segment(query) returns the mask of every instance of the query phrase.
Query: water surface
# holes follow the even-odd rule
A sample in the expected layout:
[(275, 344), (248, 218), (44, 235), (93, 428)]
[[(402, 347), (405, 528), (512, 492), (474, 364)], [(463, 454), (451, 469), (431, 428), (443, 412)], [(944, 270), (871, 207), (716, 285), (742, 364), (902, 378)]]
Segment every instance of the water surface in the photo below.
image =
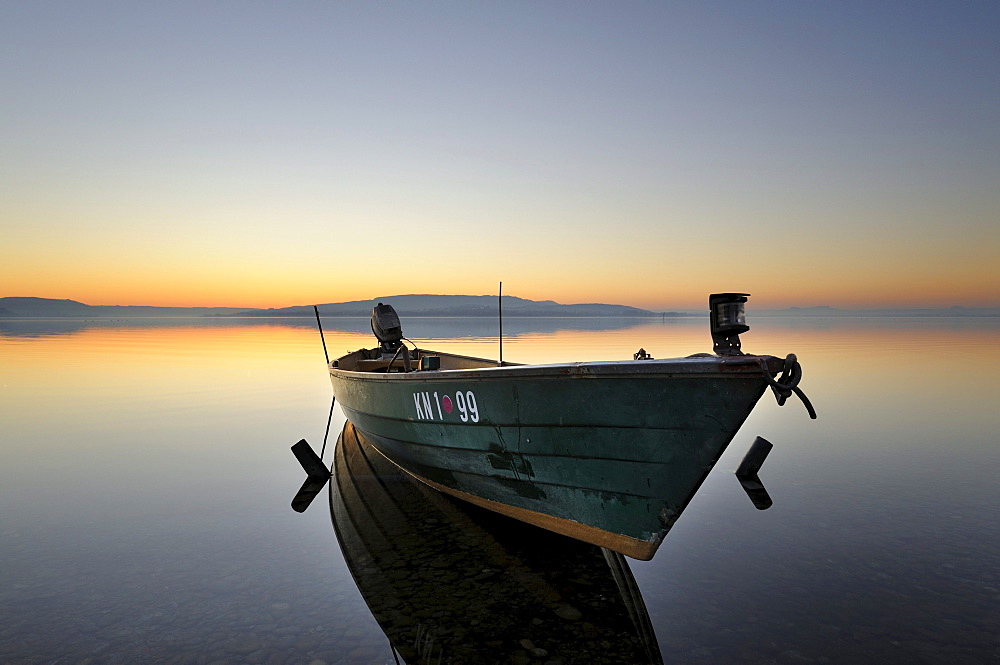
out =
[[(0, 663), (395, 663), (389, 636), (345, 563), (325, 492), (301, 515), (288, 506), (304, 475), (287, 448), (301, 437), (323, 446), (331, 394), (318, 335), (306, 320), (201, 320), (3, 322), (0, 326), (0, 566)], [(995, 319), (759, 319), (744, 337), (744, 350), (781, 355), (795, 351), (806, 370), (802, 385), (820, 413), (814, 422), (794, 399), (780, 409), (768, 392), (650, 562), (627, 562), (665, 663), (877, 662), (992, 663), (1000, 661), (1000, 505), (998, 428), (1000, 323)], [(504, 358), (520, 362), (629, 358), (640, 347), (661, 358), (711, 350), (703, 320), (554, 320), (505, 321)], [(524, 624), (488, 635), (465, 625), (500, 663), (552, 662), (572, 634), (596, 661), (604, 640), (581, 626), (624, 625), (621, 599), (611, 598), (604, 610), (589, 603), (585, 616), (562, 618), (584, 632), (530, 631), (555, 619), (542, 608)], [(404, 333), (423, 347), (496, 358), (497, 341), (489, 320), (404, 320)], [(767, 511), (756, 511), (731, 473), (758, 434), (776, 445), (760, 474), (775, 504)], [(617, 588), (603, 573), (547, 571), (530, 552), (527, 579), (568, 597), (574, 588)], [(328, 321), (326, 341), (332, 355), (371, 344), (366, 321)], [(434, 553), (443, 518), (433, 517), (419, 556), (423, 566), (443, 566)], [(462, 617), (460, 590), (441, 583), (441, 592), (453, 598), (443, 616)], [(344, 418), (336, 409), (324, 459), (329, 463)], [(458, 509), (468, 530), (487, 531), (485, 517)], [(503, 538), (531, 539), (532, 530), (507, 525)], [(607, 648), (606, 662), (620, 662), (625, 650)], [(600, 560), (579, 555), (603, 572)]]

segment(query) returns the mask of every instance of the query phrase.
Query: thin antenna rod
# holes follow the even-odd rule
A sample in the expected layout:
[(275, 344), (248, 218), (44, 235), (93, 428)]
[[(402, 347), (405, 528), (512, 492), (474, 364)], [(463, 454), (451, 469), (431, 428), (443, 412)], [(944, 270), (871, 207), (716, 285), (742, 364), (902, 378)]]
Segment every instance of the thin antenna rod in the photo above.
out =
[(503, 367), (503, 337), (502, 314), (502, 280), (499, 284), (498, 299), (499, 327), (499, 365)]
[(327, 364), (329, 365), (329, 358), (326, 345), (322, 327), (318, 310), (318, 306), (314, 305), (314, 310), (320, 335)]
[(335, 403), (335, 395), (331, 401), (331, 407), (328, 418), (328, 422), (326, 428), (322, 447), (320, 457), (321, 461), (325, 454), (325, 450), (330, 430)]

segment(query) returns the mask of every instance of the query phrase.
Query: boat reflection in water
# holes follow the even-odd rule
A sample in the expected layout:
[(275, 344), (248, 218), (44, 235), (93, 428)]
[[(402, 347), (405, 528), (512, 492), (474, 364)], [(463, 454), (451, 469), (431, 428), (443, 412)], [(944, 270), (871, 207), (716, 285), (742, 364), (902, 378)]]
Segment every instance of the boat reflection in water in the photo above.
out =
[(388, 461), (348, 422), (339, 436), (334, 457), (334, 478), (330, 491), (332, 518), (344, 556), (362, 595), (401, 661), (426, 664), (536, 663), (662, 663), (648, 614), (626, 560), (618, 553), (549, 532), (445, 496), (411, 478)]

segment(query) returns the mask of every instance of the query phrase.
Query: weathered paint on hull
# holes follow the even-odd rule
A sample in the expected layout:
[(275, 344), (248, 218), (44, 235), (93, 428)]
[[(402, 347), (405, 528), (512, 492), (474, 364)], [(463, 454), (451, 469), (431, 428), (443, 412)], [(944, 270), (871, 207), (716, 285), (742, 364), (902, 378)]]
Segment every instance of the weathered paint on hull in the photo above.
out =
[(647, 561), (765, 391), (766, 383), (760, 368), (743, 361), (726, 366), (719, 358), (631, 363), (592, 363), (564, 366), (399, 374), (373, 374), (330, 370), (336, 396), (348, 418), (372, 445), (396, 465), (437, 489), (509, 516)]

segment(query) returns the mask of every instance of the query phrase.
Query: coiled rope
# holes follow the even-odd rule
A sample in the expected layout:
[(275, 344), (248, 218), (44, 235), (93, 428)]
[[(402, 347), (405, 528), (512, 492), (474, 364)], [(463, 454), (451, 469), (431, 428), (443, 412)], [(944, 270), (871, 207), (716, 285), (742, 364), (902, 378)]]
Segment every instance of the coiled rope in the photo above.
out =
[(810, 401), (798, 386), (802, 376), (802, 370), (795, 354), (788, 354), (785, 359), (782, 373), (777, 379), (773, 378), (767, 368), (763, 359), (759, 358), (758, 362), (767, 381), (775, 395), (779, 406), (783, 406), (789, 396), (794, 393), (803, 403), (811, 419), (816, 419), (817, 415)]

